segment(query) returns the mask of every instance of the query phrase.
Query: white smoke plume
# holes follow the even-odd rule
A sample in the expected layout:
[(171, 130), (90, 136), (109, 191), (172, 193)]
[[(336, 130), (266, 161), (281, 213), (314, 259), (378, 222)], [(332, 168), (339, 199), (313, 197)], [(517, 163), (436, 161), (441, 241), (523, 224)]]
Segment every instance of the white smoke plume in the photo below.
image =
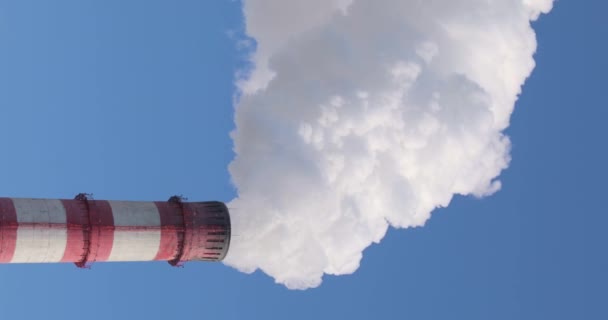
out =
[(247, 34), (256, 41), (257, 47), (251, 58), (253, 70), (239, 85), (242, 92), (235, 111), (236, 128), (233, 134), (236, 156), (229, 168), (239, 196), (231, 202), (234, 237), (226, 263), (248, 273), (260, 269), (288, 287), (301, 289), (318, 286), (324, 274), (340, 275), (352, 273), (358, 268), (364, 249), (382, 239), (388, 227), (405, 228), (425, 225), (434, 208), (447, 206), (455, 194), (485, 196), (495, 192), (502, 186), (496, 179), (509, 163), (510, 140), (501, 132), (506, 128), (522, 85), (534, 67), (535, 34), (529, 23), (553, 8), (551, 0), (242, 0)]

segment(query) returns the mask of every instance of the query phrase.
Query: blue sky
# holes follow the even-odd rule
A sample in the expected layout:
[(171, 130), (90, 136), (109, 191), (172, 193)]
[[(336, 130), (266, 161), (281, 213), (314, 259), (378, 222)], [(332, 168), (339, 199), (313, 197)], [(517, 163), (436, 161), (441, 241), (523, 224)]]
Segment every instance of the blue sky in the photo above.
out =
[[(437, 210), (423, 229), (391, 230), (382, 242), (367, 249), (359, 270), (351, 276), (326, 276), (321, 287), (305, 291), (290, 291), (260, 272), (248, 276), (221, 264), (189, 263), (183, 268), (172, 268), (164, 263), (121, 263), (95, 264), (91, 270), (80, 270), (71, 265), (0, 265), (0, 309), (7, 318), (95, 319), (150, 318), (284, 319), (398, 317), (416, 319), (462, 318), (467, 319), (602, 319), (608, 316), (604, 305), (608, 286), (604, 202), (604, 182), (607, 178), (604, 119), (608, 116), (603, 92), (607, 68), (604, 18), (606, 4), (599, 1), (559, 1), (551, 13), (534, 23), (538, 39), (537, 67), (525, 86), (507, 131), (513, 142), (511, 166), (500, 176), (504, 186), (499, 193), (481, 200), (458, 196), (448, 208)], [(243, 54), (228, 35), (229, 30), (243, 31), (240, 3), (229, 1), (107, 1), (95, 3), (69, 0), (0, 2), (0, 144), (3, 150), (0, 160), (0, 195), (10, 197), (70, 198), (78, 192), (91, 192), (99, 199), (161, 200), (180, 193), (193, 200), (230, 200), (236, 196), (226, 167), (234, 156), (229, 133), (233, 128), (233, 74), (243, 63)]]

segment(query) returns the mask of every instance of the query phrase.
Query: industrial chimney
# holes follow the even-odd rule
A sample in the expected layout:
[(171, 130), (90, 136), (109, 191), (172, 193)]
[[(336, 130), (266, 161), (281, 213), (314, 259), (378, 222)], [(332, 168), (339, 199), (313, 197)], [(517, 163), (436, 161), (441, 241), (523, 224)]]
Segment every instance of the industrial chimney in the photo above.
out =
[(165, 260), (175, 267), (187, 261), (221, 261), (225, 256), (229, 247), (231, 226), (228, 209), (223, 202), (183, 202), (180, 197), (174, 196), (166, 202), (146, 202), (94, 200), (85, 194), (80, 194), (73, 200), (0, 198), (0, 263), (44, 263), (73, 262), (79, 267), (86, 267), (95, 262), (116, 261), (150, 261)]

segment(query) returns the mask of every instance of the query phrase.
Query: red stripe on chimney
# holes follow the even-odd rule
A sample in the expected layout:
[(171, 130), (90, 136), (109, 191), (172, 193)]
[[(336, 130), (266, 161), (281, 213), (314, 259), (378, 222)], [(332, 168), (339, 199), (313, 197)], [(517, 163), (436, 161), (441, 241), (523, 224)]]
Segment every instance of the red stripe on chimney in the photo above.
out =
[(165, 202), (155, 202), (160, 215), (161, 227), (161, 239), (158, 253), (154, 260), (172, 260), (176, 258), (180, 251), (179, 248), (183, 239), (184, 221), (181, 206), (179, 203)]
[(17, 228), (18, 228), (16, 211), (12, 199), (8, 198), (0, 198), (0, 263), (6, 263), (11, 262), (15, 251), (17, 236)]

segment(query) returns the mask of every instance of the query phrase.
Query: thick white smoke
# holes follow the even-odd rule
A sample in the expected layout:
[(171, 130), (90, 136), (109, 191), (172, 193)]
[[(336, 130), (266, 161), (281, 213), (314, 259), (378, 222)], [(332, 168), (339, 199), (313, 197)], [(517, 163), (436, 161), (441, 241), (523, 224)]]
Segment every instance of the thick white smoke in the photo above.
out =
[(522, 85), (534, 67), (535, 34), (529, 23), (551, 9), (553, 0), (243, 0), (247, 32), (258, 44), (251, 59), (255, 70), (239, 84), (242, 94), (236, 108), (234, 138), (236, 157), (229, 168), (240, 197), (231, 202), (234, 236), (226, 263), (246, 272), (262, 270), (290, 288), (318, 287), (324, 273), (337, 275), (352, 273), (358, 268), (364, 248), (383, 238), (389, 226), (404, 228), (423, 225), (434, 208), (447, 206), (455, 194), (482, 196), (494, 193), (502, 186), (496, 179), (509, 162), (510, 140), (501, 132), (506, 128)]

